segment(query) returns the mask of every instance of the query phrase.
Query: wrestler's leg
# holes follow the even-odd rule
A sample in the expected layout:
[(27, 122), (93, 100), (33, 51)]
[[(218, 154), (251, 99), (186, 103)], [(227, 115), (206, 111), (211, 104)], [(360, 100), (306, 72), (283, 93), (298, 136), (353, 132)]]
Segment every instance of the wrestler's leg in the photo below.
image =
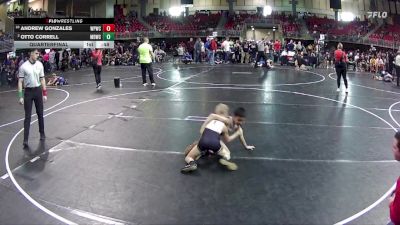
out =
[(222, 157), (219, 161), (219, 163), (223, 165), (229, 170), (237, 170), (238, 168), (238, 167), (235, 163), (230, 161), (231, 158), (229, 149), (228, 148), (221, 140), (221, 148), (218, 152), (218, 155)]
[(184, 168), (181, 169), (181, 172), (185, 173), (193, 171), (197, 169), (197, 164), (195, 160), (197, 160), (201, 155), (201, 154), (200, 150), (199, 150), (197, 145), (195, 145), (186, 156), (185, 159), (185, 160), (187, 164)]

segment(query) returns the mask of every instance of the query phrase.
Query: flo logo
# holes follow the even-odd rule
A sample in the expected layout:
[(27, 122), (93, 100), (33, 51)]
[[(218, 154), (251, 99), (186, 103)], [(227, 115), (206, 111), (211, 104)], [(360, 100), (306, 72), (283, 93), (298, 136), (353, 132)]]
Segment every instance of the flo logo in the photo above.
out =
[(367, 12), (368, 14), (368, 18), (375, 18), (384, 19), (388, 17), (388, 13), (386, 12)]

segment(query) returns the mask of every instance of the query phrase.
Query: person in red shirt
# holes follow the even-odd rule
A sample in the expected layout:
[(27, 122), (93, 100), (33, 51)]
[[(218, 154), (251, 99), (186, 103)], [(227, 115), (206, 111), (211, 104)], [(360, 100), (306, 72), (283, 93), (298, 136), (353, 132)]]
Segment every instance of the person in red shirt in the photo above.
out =
[[(392, 195), (389, 199), (390, 216), (391, 222), (395, 225), (400, 225), (400, 178), (398, 178), (396, 188)], [(398, 131), (394, 136), (394, 140), (393, 142), (392, 149), (395, 160), (400, 161), (400, 131)]]
[(102, 50), (100, 49), (95, 49), (92, 53), (92, 63), (95, 76), (96, 83), (97, 85), (97, 89), (100, 90), (101, 90), (102, 85), (101, 84), (101, 78), (102, 60)]
[(210, 51), (210, 56), (211, 56), (209, 60), (210, 60), (210, 64), (213, 65), (215, 65), (215, 54), (218, 48), (217, 43), (217, 37), (216, 37), (212, 39), (211, 38)]
[(348, 59), (346, 54), (343, 50), (343, 44), (341, 43), (339, 43), (337, 47), (337, 51), (336, 49), (334, 53), (335, 64), (335, 68), (337, 75), (337, 92), (340, 92), (340, 82), (342, 76), (343, 78), (346, 89), (345, 92), (348, 93), (348, 83), (346, 75), (347, 69), (347, 65)]
[(274, 51), (278, 53), (280, 53), (281, 48), (281, 44), (279, 40), (276, 40), (274, 44)]
[(277, 63), (278, 60), (280, 55), (281, 47), (282, 46), (280, 41), (277, 39), (274, 43), (274, 63)]

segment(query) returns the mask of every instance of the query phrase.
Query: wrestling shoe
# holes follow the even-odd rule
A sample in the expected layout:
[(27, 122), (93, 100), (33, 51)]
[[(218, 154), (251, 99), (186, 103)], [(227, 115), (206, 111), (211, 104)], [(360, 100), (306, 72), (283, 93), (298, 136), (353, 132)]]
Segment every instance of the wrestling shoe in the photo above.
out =
[(236, 164), (225, 159), (221, 159), (220, 158), (219, 163), (225, 166), (228, 170), (232, 170), (233, 171), (238, 169), (238, 166)]
[(186, 173), (188, 172), (195, 171), (197, 169), (197, 165), (195, 161), (192, 161), (183, 168), (181, 170), (182, 173)]

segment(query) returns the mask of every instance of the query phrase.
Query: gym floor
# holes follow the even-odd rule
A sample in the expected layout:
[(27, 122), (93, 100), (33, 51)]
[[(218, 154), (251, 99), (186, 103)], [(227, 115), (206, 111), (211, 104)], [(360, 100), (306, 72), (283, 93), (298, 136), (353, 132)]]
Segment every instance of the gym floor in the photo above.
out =
[[(45, 106), (45, 128), (47, 140), (40, 144), (37, 122), (31, 125), (30, 150), (22, 149), (23, 107), (18, 104), (16, 90), (3, 87), (0, 92), (0, 142), (1, 146), (0, 177), (0, 220), (2, 224), (59, 224), (66, 223), (89, 224), (340, 224), (385, 224), (389, 221), (387, 196), (398, 177), (399, 163), (393, 160), (391, 149), (394, 132), (400, 120), (399, 88), (390, 83), (372, 80), (371, 74), (349, 73), (350, 91), (346, 96), (343, 86), (341, 93), (336, 92), (336, 77), (331, 70), (298, 71), (288, 67), (278, 67), (268, 70), (261, 68), (254, 69), (247, 65), (221, 65), (212, 67), (205, 65), (183, 65), (177, 66), (155, 64), (157, 87), (142, 87), (140, 67), (102, 67), (103, 91), (96, 91), (93, 73), (89, 68), (64, 73), (70, 84), (63, 87), (49, 89), (49, 99)], [(199, 130), (203, 121), (219, 102), (228, 104), (232, 110), (239, 106), (246, 108), (247, 120), (243, 127), (248, 144), (257, 146), (254, 151), (245, 151), (237, 139), (229, 145), (233, 161), (239, 165), (238, 171), (228, 171), (213, 159), (200, 159), (198, 170), (190, 174), (181, 174), (180, 170), (184, 165), (183, 149), (199, 137)], [(115, 88), (113, 80), (117, 75), (122, 79), (122, 88)]]

